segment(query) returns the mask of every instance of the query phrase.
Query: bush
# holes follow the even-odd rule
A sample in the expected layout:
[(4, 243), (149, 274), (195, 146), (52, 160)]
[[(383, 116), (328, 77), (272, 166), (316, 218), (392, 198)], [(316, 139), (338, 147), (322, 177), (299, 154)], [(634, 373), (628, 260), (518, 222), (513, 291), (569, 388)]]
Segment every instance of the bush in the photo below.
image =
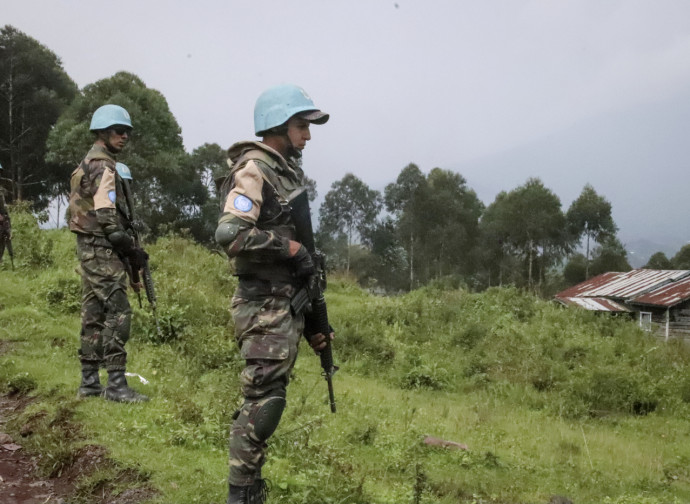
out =
[(31, 211), (30, 202), (19, 202), (9, 207), (12, 220), (12, 240), (15, 257), (15, 266), (31, 269), (36, 268), (47, 268), (53, 265), (54, 261), (53, 255), (54, 241), (48, 234), (39, 230), (39, 223), (45, 223), (48, 217), (45, 213), (34, 215)]

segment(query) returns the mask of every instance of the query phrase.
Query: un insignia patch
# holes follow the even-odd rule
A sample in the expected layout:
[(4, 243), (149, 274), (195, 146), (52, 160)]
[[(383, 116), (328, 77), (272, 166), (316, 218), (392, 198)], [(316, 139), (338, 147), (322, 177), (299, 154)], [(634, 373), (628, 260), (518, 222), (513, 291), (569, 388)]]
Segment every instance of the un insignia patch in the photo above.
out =
[(236, 209), (242, 212), (248, 212), (252, 209), (253, 205), (252, 201), (247, 197), (243, 195), (238, 195), (234, 200), (233, 204)]
[(112, 203), (115, 203), (116, 201), (116, 191), (112, 190), (108, 192), (108, 197)]

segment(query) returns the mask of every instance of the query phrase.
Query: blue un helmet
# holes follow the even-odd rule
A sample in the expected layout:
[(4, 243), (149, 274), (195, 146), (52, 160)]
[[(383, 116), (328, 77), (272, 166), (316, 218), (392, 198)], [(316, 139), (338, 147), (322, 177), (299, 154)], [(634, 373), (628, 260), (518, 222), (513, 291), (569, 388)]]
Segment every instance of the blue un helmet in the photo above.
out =
[(294, 115), (300, 113), (302, 117), (314, 124), (323, 124), (328, 121), (330, 115), (319, 110), (308, 95), (301, 87), (290, 84), (284, 84), (269, 88), (260, 95), (256, 102), (254, 110), (254, 124), (256, 136), (260, 136), (268, 130), (284, 124)]
[(116, 169), (117, 173), (121, 176), (121, 178), (128, 180), (132, 180), (132, 177), (131, 172), (128, 166), (122, 163), (118, 162), (116, 164)]
[(90, 125), (90, 131), (103, 130), (115, 125), (123, 125), (132, 128), (131, 118), (127, 110), (120, 106), (111, 104), (107, 104), (100, 107), (94, 112)]

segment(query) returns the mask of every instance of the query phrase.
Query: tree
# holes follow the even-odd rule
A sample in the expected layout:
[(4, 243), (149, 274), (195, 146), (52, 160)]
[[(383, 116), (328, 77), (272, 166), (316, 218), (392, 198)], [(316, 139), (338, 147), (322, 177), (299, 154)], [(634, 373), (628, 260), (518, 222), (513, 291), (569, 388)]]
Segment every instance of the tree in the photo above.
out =
[(421, 213), (417, 211), (417, 206), (420, 201), (427, 186), (426, 178), (416, 164), (410, 162), (401, 172), (398, 176), (395, 183), (388, 184), (384, 191), (385, 208), (395, 216), (396, 224), (401, 241), (406, 247), (408, 260), (409, 278), (409, 289), (414, 288), (415, 280), (415, 246), (420, 233), (420, 219), (415, 218)]
[(64, 189), (64, 178), (59, 169), (45, 161), (46, 139), (53, 125), (67, 105), (71, 102), (77, 92), (77, 86), (64, 71), (61, 61), (54, 53), (34, 39), (7, 24), (0, 31), (0, 160), (13, 199), (31, 199), (37, 208), (44, 208), (52, 196)]
[(46, 157), (49, 162), (76, 167), (93, 142), (93, 134), (89, 132), (90, 117), (99, 106), (108, 103), (117, 104), (127, 109), (132, 118), (134, 129), (129, 144), (117, 159), (129, 166), (134, 176), (133, 190), (135, 194), (137, 216), (143, 221), (148, 232), (156, 237), (169, 231), (189, 228), (198, 220), (202, 207), (209, 197), (208, 189), (202, 184), (201, 177), (206, 165), (197, 166), (190, 162), (183, 147), (180, 128), (171, 112), (164, 97), (160, 92), (146, 87), (141, 78), (126, 72), (119, 72), (113, 76), (96, 82), (85, 87), (82, 94), (76, 98), (60, 117), (48, 138), (48, 152)]
[(189, 221), (187, 227), (196, 241), (201, 243), (210, 244), (215, 243), (215, 232), (217, 225), (219, 210), (218, 188), (224, 178), (229, 172), (227, 161), (227, 152), (216, 143), (211, 144), (207, 143), (196, 148), (184, 162), (187, 173), (197, 173), (200, 181), (206, 192), (206, 201), (201, 201), (205, 198), (200, 197), (198, 211), (189, 216)]
[(659, 251), (652, 255), (649, 259), (646, 265), (643, 266), (643, 268), (654, 269), (667, 270), (674, 269), (674, 266), (671, 260), (670, 261), (663, 252)]
[(579, 197), (571, 205), (566, 215), (570, 231), (576, 236), (578, 241), (584, 236), (586, 237), (586, 263), (585, 276), (589, 279), (590, 243), (590, 239), (599, 242), (603, 239), (616, 235), (617, 227), (613, 221), (611, 213), (611, 204), (603, 197), (598, 195), (591, 185), (586, 184)]
[(690, 243), (682, 247), (674, 256), (671, 260), (674, 268), (683, 270), (690, 269)]
[(362, 181), (351, 173), (347, 173), (341, 180), (333, 183), (320, 208), (319, 228), (324, 232), (334, 234), (341, 232), (347, 236), (348, 249), (346, 267), (346, 271), (349, 272), (350, 264), (350, 257), (349, 248), (357, 236), (363, 244), (371, 245), (371, 234), (382, 206), (382, 199), (379, 192), (371, 189)]
[(607, 236), (594, 251), (590, 270), (593, 275), (598, 275), (609, 271), (623, 272), (630, 271), (632, 268), (627, 259), (627, 252), (621, 242), (614, 236)]
[(567, 230), (565, 216), (562, 211), (559, 198), (538, 179), (530, 178), (525, 184), (508, 193), (502, 192), (487, 209), (482, 218), (482, 228), (498, 246), (501, 255), (520, 259), (526, 263), (527, 271), (526, 284), (531, 287), (534, 285), (534, 265), (538, 265), (539, 269), (536, 275), (540, 283), (544, 277), (546, 269), (560, 262), (566, 254), (572, 250), (574, 240)]
[(478, 223), (484, 207), (477, 197), (474, 191), (467, 187), (465, 177), (452, 171), (434, 168), (427, 177), (426, 187), (421, 191), (422, 199), (418, 199), (415, 218), (422, 245), (423, 257), (418, 254), (418, 259), (424, 259), (429, 270), (428, 278), (450, 275), (466, 276), (475, 269), (475, 251), (479, 235)]
[(483, 205), (472, 190), (467, 187), (465, 178), (458, 173), (434, 167), (425, 177), (416, 165), (411, 163), (401, 171), (395, 183), (388, 184), (385, 189), (386, 209), (394, 215), (400, 243), (406, 248), (409, 272), (409, 288), (433, 278), (449, 275), (467, 276), (474, 271), (479, 233), (478, 221), (483, 209)]
[(394, 219), (388, 216), (377, 223), (372, 233), (372, 245), (371, 254), (373, 258), (373, 264), (371, 270), (371, 276), (375, 278), (377, 284), (387, 290), (399, 290), (409, 288), (409, 284), (406, 280), (406, 274), (409, 268), (407, 254), (398, 237), (399, 233)]
[(575, 253), (570, 258), (566, 264), (563, 271), (563, 276), (567, 285), (570, 286), (575, 285), (584, 281), (587, 279), (586, 274), (588, 260), (582, 253)]

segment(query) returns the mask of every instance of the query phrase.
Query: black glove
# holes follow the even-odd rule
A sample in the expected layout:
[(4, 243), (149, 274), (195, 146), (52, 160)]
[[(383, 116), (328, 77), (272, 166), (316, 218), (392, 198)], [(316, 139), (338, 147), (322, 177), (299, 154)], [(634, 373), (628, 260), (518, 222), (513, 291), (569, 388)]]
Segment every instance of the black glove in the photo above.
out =
[(127, 252), (127, 257), (133, 270), (141, 270), (146, 266), (149, 256), (143, 249), (136, 247)]
[(309, 276), (315, 273), (315, 267), (310, 254), (302, 244), (296, 254), (292, 258), (293, 264), (295, 269), (294, 272), (297, 277), (301, 278)]

